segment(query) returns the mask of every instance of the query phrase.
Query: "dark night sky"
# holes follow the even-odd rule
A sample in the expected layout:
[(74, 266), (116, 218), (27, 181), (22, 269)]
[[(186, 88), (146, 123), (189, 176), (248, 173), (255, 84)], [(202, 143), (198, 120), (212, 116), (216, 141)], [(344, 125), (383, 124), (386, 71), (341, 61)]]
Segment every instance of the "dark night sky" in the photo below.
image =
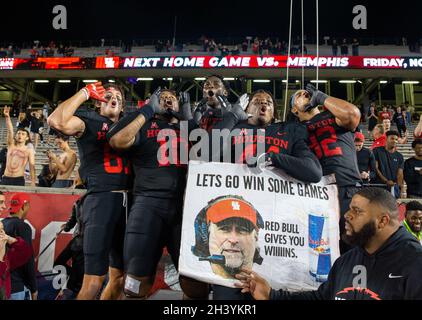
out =
[[(2, 40), (41, 40), (60, 39), (65, 40), (111, 38), (172, 38), (174, 17), (177, 14), (177, 38), (198, 38), (203, 34), (216, 37), (241, 37), (245, 35), (276, 36), (286, 39), (288, 34), (289, 8), (290, 0), (268, 1), (264, 0), (246, 1), (236, 0), (232, 1), (212, 0), (159, 1), (107, 0), (100, 1), (60, 0), (53, 1), (45, 0), (41, 1), (25, 1), (25, 7), (21, 1), (2, 1)], [(396, 1), (396, 6), (386, 1), (374, 0), (358, 1), (352, 0), (336, 1), (320, 0), (320, 34), (355, 37), (385, 37), (419, 35), (422, 29), (422, 0), (410, 0)], [(52, 8), (58, 4), (66, 5), (68, 12), (68, 30), (55, 31), (52, 26)], [(352, 25), (352, 7), (357, 4), (365, 5), (368, 10), (368, 30), (353, 30)], [(305, 0), (305, 34), (315, 35), (315, 0)], [(300, 0), (294, 0), (294, 34), (300, 34)]]

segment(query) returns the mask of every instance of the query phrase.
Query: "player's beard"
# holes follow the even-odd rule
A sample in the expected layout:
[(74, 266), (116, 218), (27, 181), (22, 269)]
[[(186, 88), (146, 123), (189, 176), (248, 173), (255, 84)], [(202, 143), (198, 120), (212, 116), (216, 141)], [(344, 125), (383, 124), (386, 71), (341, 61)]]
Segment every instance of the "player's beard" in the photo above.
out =
[(373, 236), (376, 234), (376, 228), (375, 221), (370, 221), (363, 226), (360, 231), (357, 232), (353, 230), (351, 225), (349, 224), (352, 230), (352, 234), (348, 236), (345, 232), (342, 236), (342, 240), (348, 244), (354, 246), (358, 246), (365, 247)]
[(408, 222), (409, 225), (411, 229), (414, 233), (417, 233), (421, 231), (421, 227), (419, 224), (416, 228), (415, 224), (412, 224)]

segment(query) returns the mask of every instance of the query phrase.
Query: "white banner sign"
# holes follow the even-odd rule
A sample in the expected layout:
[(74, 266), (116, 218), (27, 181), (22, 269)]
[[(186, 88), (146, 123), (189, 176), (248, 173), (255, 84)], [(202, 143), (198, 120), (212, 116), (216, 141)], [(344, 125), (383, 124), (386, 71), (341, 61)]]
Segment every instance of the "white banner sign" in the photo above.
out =
[(179, 273), (205, 282), (233, 287), (235, 282), (234, 275), (242, 268), (252, 269), (265, 277), (275, 289), (281, 288), (291, 290), (308, 290), (315, 289), (325, 280), (332, 265), (339, 255), (339, 211), (337, 186), (329, 185), (327, 176), (319, 184), (307, 184), (296, 180), (273, 168), (258, 169), (236, 164), (224, 163), (206, 163), (191, 161), (189, 165), (189, 173), (185, 199)]

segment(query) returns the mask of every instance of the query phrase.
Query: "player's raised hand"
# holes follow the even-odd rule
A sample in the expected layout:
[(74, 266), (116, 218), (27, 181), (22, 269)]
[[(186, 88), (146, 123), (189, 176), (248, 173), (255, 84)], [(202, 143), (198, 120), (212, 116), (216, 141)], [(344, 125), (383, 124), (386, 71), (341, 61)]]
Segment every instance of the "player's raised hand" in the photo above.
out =
[(246, 93), (244, 93), (241, 97), (240, 95), (238, 102), (237, 100), (237, 104), (239, 104), (241, 106), (243, 110), (246, 110), (247, 106), (248, 106), (249, 102), (250, 99), (248, 94)]
[(193, 118), (191, 109), (190, 100), (190, 96), (188, 92), (180, 92), (179, 97), (179, 112), (175, 112), (174, 110), (170, 109), (167, 110), (170, 114), (176, 118), (181, 121), (184, 120), (190, 120)]
[(104, 98), (105, 90), (101, 82), (97, 82), (95, 83), (89, 84), (82, 89), (86, 96), (87, 100), (90, 99), (96, 100), (104, 102), (108, 101)]
[(188, 92), (184, 91), (182, 91), (181, 93), (180, 91), (179, 97), (179, 101), (180, 105), (187, 104), (185, 103), (190, 104), (190, 94)]
[(225, 95), (218, 95), (216, 96), (221, 106), (221, 108), (222, 114), (223, 114), (231, 110), (232, 106)]
[(147, 105), (151, 106), (155, 114), (162, 114), (166, 111), (160, 107), (160, 99), (161, 91), (162, 93), (161, 87), (158, 87), (153, 93), (150, 97), (147, 103)]
[(307, 106), (305, 111), (307, 111), (320, 105), (324, 105), (326, 98), (327, 100), (328, 95), (323, 92), (316, 89), (316, 87), (311, 84), (308, 84), (306, 87), (306, 91), (310, 94), (311, 98), (309, 105)]
[(234, 114), (238, 120), (239, 121), (244, 121), (251, 117), (252, 116), (251, 114), (247, 114), (245, 111), (249, 103), (249, 98), (248, 94), (243, 94), (238, 100), (237, 102), (232, 105), (231, 106), (230, 112)]

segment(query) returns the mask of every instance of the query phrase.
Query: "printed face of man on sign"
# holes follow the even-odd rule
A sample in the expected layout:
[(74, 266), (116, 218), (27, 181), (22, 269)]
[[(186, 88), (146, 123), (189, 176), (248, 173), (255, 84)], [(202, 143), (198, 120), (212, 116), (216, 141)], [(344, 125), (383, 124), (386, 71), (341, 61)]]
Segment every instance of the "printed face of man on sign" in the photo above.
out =
[(263, 221), (260, 215), (252, 205), (240, 197), (234, 196), (224, 196), (211, 201), (207, 207), (202, 210), (195, 221), (196, 243), (192, 250), (195, 255), (199, 256), (201, 261), (209, 261), (213, 272), (218, 275), (224, 278), (232, 278), (243, 268), (251, 269), (254, 262), (261, 264), (262, 258), (259, 253), (258, 242), (258, 230), (263, 227)]

